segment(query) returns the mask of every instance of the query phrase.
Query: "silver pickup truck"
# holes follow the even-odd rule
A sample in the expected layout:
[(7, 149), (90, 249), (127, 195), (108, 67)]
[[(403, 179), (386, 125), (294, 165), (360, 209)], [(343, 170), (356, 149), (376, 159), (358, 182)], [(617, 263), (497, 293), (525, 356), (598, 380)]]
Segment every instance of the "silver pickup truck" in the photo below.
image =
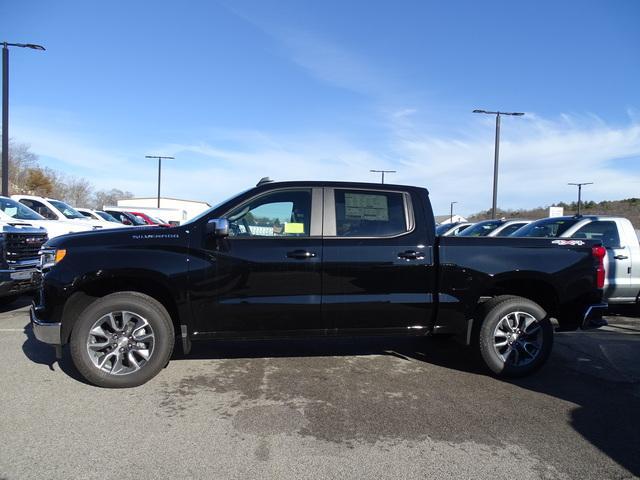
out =
[(640, 292), (640, 244), (634, 227), (628, 219), (620, 217), (588, 215), (590, 216), (570, 216), (546, 218), (531, 223), (514, 232), (511, 236), (518, 237), (538, 237), (568, 239), (572, 241), (589, 240), (601, 240), (607, 251), (605, 259), (606, 276), (605, 281), (605, 298), (609, 304), (634, 304), (638, 303)]

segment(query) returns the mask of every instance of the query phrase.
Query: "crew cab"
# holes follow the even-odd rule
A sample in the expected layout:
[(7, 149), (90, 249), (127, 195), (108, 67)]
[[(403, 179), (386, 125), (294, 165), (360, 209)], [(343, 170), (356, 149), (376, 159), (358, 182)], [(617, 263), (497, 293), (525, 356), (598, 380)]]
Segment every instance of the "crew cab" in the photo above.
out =
[(156, 227), (79, 233), (50, 240), (42, 251), (42, 287), (30, 313), (33, 327), (37, 339), (56, 346), (58, 355), (68, 343), (72, 360), (86, 381), (105, 387), (130, 387), (144, 383), (157, 374), (170, 360), (176, 337), (184, 354), (188, 354), (194, 341), (228, 338), (257, 338), (326, 335), (416, 335), (449, 334), (474, 347), (489, 370), (498, 376), (523, 376), (542, 366), (550, 354), (554, 330), (550, 317), (556, 318), (562, 330), (601, 326), (603, 251), (599, 241), (561, 242), (551, 239), (437, 237), (428, 191), (419, 187), (382, 184), (309, 181), (276, 183), (264, 178), (258, 185), (214, 207), (181, 226), (161, 229)]
[(546, 218), (531, 223), (513, 233), (514, 237), (561, 238), (596, 240), (601, 241), (606, 250), (604, 262), (606, 272), (604, 288), (604, 295), (608, 304), (638, 304), (640, 295), (640, 246), (636, 232), (629, 220), (622, 217), (594, 215), (582, 216), (583, 215)]

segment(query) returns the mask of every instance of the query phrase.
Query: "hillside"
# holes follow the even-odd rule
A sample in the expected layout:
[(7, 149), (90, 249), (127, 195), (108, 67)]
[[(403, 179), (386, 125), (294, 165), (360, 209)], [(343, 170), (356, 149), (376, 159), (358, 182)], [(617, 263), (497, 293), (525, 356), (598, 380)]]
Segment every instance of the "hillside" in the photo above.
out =
[[(596, 214), (605, 215), (620, 216), (628, 218), (636, 228), (640, 228), (640, 198), (630, 198), (621, 200), (595, 202), (591, 201), (583, 202), (582, 206), (581, 213), (585, 215), (592, 215)], [(528, 210), (498, 210), (497, 214), (498, 218), (512, 218), (535, 219), (548, 217), (548, 207), (540, 207)], [(550, 206), (564, 207), (564, 215), (574, 215), (577, 211), (577, 202), (568, 203), (560, 202)], [(488, 210), (471, 215), (468, 219), (473, 222), (491, 218), (491, 211)]]

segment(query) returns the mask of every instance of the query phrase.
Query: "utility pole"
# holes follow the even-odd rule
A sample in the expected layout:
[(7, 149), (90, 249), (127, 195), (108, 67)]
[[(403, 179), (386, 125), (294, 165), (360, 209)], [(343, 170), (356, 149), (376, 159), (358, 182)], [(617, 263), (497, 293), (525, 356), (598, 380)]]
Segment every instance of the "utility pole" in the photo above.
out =
[(384, 184), (385, 173), (396, 173), (396, 171), (392, 170), (373, 170), (373, 169), (369, 171), (375, 173), (381, 173), (381, 183)]
[(2, 44), (2, 156), (1, 165), (2, 173), (1, 192), (3, 196), (9, 196), (9, 158), (8, 154), (9, 142), (9, 131), (8, 127), (9, 119), (9, 47), (14, 47), (27, 48), (35, 50), (45, 50), (44, 46), (33, 44), (11, 43), (4, 41)]
[(165, 159), (174, 159), (174, 157), (168, 156), (158, 156), (146, 155), (145, 158), (149, 158), (158, 159), (158, 176), (157, 199), (157, 208), (160, 208), (161, 188), (161, 170), (162, 160)]
[(496, 115), (495, 139), (494, 156), (493, 188), (492, 213), (492, 219), (496, 219), (497, 203), (498, 174), (499, 158), (500, 128), (500, 115), (519, 116), (523, 116), (524, 112), (507, 112), (478, 110), (477, 109), (471, 113), (478, 113)]
[(452, 201), (451, 203), (450, 201), (450, 223), (453, 223), (453, 205), (459, 202), (455, 201)]
[(592, 182), (584, 182), (582, 183), (568, 183), (568, 185), (577, 186), (578, 188), (578, 204), (577, 215), (579, 216), (581, 213), (581, 192), (582, 186), (587, 185), (591, 185), (594, 183)]

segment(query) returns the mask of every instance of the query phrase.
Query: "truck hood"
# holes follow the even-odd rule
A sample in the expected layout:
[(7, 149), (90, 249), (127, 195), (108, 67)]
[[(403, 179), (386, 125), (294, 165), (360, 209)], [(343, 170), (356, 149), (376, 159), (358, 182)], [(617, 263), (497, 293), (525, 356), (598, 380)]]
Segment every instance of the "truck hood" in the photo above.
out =
[(46, 247), (56, 248), (84, 247), (89, 246), (93, 247), (100, 246), (133, 246), (154, 243), (164, 243), (164, 240), (170, 240), (174, 242), (179, 239), (187, 239), (186, 227), (176, 227), (168, 228), (153, 226), (131, 228), (123, 225), (123, 228), (109, 228), (111, 229), (85, 231), (57, 237), (52, 239), (47, 242)]

